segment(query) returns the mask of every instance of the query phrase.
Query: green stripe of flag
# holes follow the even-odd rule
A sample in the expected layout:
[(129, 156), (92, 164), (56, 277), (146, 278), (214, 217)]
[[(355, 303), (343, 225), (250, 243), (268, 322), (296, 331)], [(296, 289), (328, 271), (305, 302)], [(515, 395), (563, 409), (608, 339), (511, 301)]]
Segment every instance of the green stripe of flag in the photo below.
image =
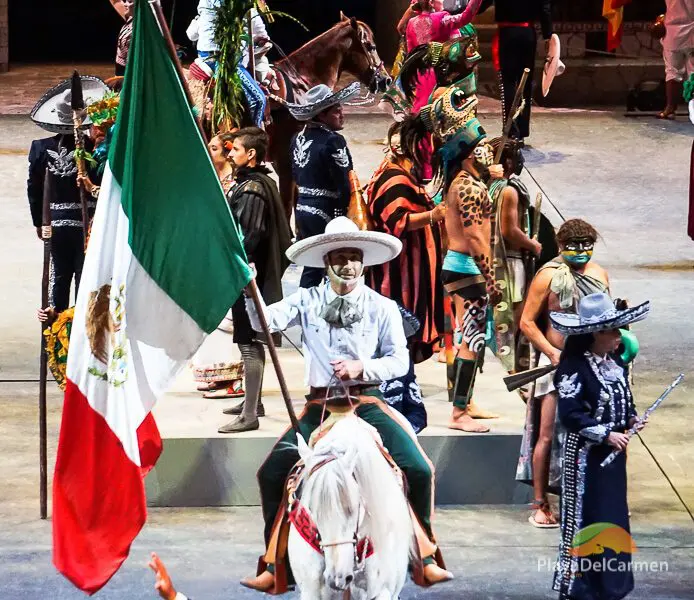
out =
[(133, 254), (152, 279), (207, 333), (214, 330), (250, 280), (251, 276), (238, 228), (231, 215), (224, 194), (159, 28), (148, 2), (137, 0), (135, 10), (133, 35), (120, 103), (118, 120), (109, 155), (111, 171), (121, 187), (122, 207), (130, 222), (129, 241)]

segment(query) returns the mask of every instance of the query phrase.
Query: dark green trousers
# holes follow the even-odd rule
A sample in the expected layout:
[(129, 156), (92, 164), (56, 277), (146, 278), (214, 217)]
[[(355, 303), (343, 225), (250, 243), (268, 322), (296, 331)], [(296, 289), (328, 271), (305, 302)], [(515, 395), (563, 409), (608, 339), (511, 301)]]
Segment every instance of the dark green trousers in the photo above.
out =
[[(414, 511), (428, 535), (432, 537), (431, 524), (433, 474), (432, 468), (424, 453), (413, 438), (391, 414), (389, 408), (381, 401), (361, 403), (357, 408), (356, 414), (376, 429), (393, 459), (406, 477), (408, 488), (408, 498)], [(291, 429), (278, 440), (257, 474), (261, 496), (261, 501), (265, 526), (265, 540), (267, 544), (271, 536), (273, 525), (281, 504), (286, 480), (291, 469), (299, 459), (295, 430)], [(300, 429), (304, 438), (308, 441), (311, 434), (320, 424), (322, 406), (318, 403), (308, 403), (299, 419)]]

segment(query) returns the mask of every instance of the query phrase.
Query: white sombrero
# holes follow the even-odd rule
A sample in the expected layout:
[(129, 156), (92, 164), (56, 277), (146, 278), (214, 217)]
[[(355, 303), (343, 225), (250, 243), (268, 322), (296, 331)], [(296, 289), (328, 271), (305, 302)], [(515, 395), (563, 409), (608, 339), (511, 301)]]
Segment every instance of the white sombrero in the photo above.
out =
[(361, 91), (359, 82), (355, 82), (340, 90), (335, 92), (328, 86), (324, 84), (320, 84), (310, 89), (306, 94), (306, 103), (300, 104), (290, 103), (286, 103), (287, 108), (293, 117), (300, 121), (306, 121), (311, 119), (332, 106), (346, 102)]
[(342, 216), (331, 220), (326, 227), (325, 233), (303, 239), (295, 243), (287, 249), (286, 254), (289, 260), (301, 266), (320, 268), (324, 267), (324, 256), (337, 249), (355, 248), (363, 251), (363, 266), (371, 266), (386, 263), (398, 256), (402, 249), (402, 242), (395, 237), (385, 233), (370, 231), (360, 231), (355, 223), (346, 217)]
[[(73, 115), (71, 105), (71, 79), (67, 79), (47, 91), (36, 104), (30, 114), (32, 121), (42, 128), (52, 133), (64, 134), (73, 132)], [(102, 99), (109, 90), (108, 86), (98, 77), (90, 76), (81, 76), (84, 105), (88, 106)], [(83, 122), (84, 129), (92, 124), (87, 116)]]
[(617, 309), (609, 295), (602, 293), (594, 293), (586, 296), (579, 301), (578, 314), (551, 312), (550, 317), (554, 329), (565, 335), (577, 335), (617, 329), (642, 320), (648, 316), (651, 304), (647, 301), (635, 307), (622, 310)]
[(557, 34), (553, 34), (550, 39), (549, 47), (543, 70), (542, 87), (543, 97), (547, 96), (554, 78), (564, 73), (565, 69), (565, 65), (560, 58), (561, 50), (560, 40)]

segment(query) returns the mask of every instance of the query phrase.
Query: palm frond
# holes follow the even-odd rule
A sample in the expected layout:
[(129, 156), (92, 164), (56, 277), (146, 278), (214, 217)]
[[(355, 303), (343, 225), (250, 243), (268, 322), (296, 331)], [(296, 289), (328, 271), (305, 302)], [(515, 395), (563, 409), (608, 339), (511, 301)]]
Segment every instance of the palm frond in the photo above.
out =
[(243, 28), (246, 21), (246, 15), (255, 5), (255, 0), (222, 0), (216, 11), (215, 32), (215, 42), (218, 46), (216, 82), (213, 100), (213, 108), (212, 115), (213, 127), (217, 129), (227, 129), (234, 125), (240, 125), (245, 109), (243, 92), (237, 71), (237, 66), (241, 58), (241, 52), (244, 33)]

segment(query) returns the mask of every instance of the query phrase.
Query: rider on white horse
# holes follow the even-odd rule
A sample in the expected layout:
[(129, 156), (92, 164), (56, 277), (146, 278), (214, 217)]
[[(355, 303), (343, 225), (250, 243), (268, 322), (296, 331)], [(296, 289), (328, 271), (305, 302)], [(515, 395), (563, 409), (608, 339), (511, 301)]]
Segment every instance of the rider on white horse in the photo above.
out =
[[(419, 445), (413, 432), (382, 400), (378, 386), (381, 381), (403, 376), (410, 365), (401, 315), (396, 303), (365, 286), (362, 277), (364, 267), (388, 262), (399, 254), (402, 245), (397, 238), (384, 233), (361, 231), (347, 217), (338, 217), (328, 224), (325, 233), (298, 241), (287, 250), (287, 257), (300, 266), (327, 268), (329, 281), (308, 289), (301, 289), (277, 303), (263, 307), (270, 331), (280, 331), (295, 325), (302, 326), (303, 348), (306, 359), (306, 382), (310, 388), (307, 403), (298, 420), (305, 441), (320, 424), (327, 389), (337, 376), (346, 384), (351, 395), (360, 398), (355, 413), (377, 430), (394, 461), (407, 479), (409, 500), (414, 514), (419, 550), (424, 564), (422, 584), (429, 585), (452, 579), (452, 574), (445, 570), (431, 527), (434, 479), (432, 465)], [(275, 584), (275, 566), (280, 520), (276, 518), (281, 509), (286, 477), (299, 458), (295, 431), (290, 429), (279, 440), (258, 472), (265, 529), (266, 553), (261, 559), (257, 576), (243, 581), (242, 585), (261, 591), (281, 591)], [(252, 326), (257, 330), (262, 329), (253, 303), (247, 299), (247, 307)]]

